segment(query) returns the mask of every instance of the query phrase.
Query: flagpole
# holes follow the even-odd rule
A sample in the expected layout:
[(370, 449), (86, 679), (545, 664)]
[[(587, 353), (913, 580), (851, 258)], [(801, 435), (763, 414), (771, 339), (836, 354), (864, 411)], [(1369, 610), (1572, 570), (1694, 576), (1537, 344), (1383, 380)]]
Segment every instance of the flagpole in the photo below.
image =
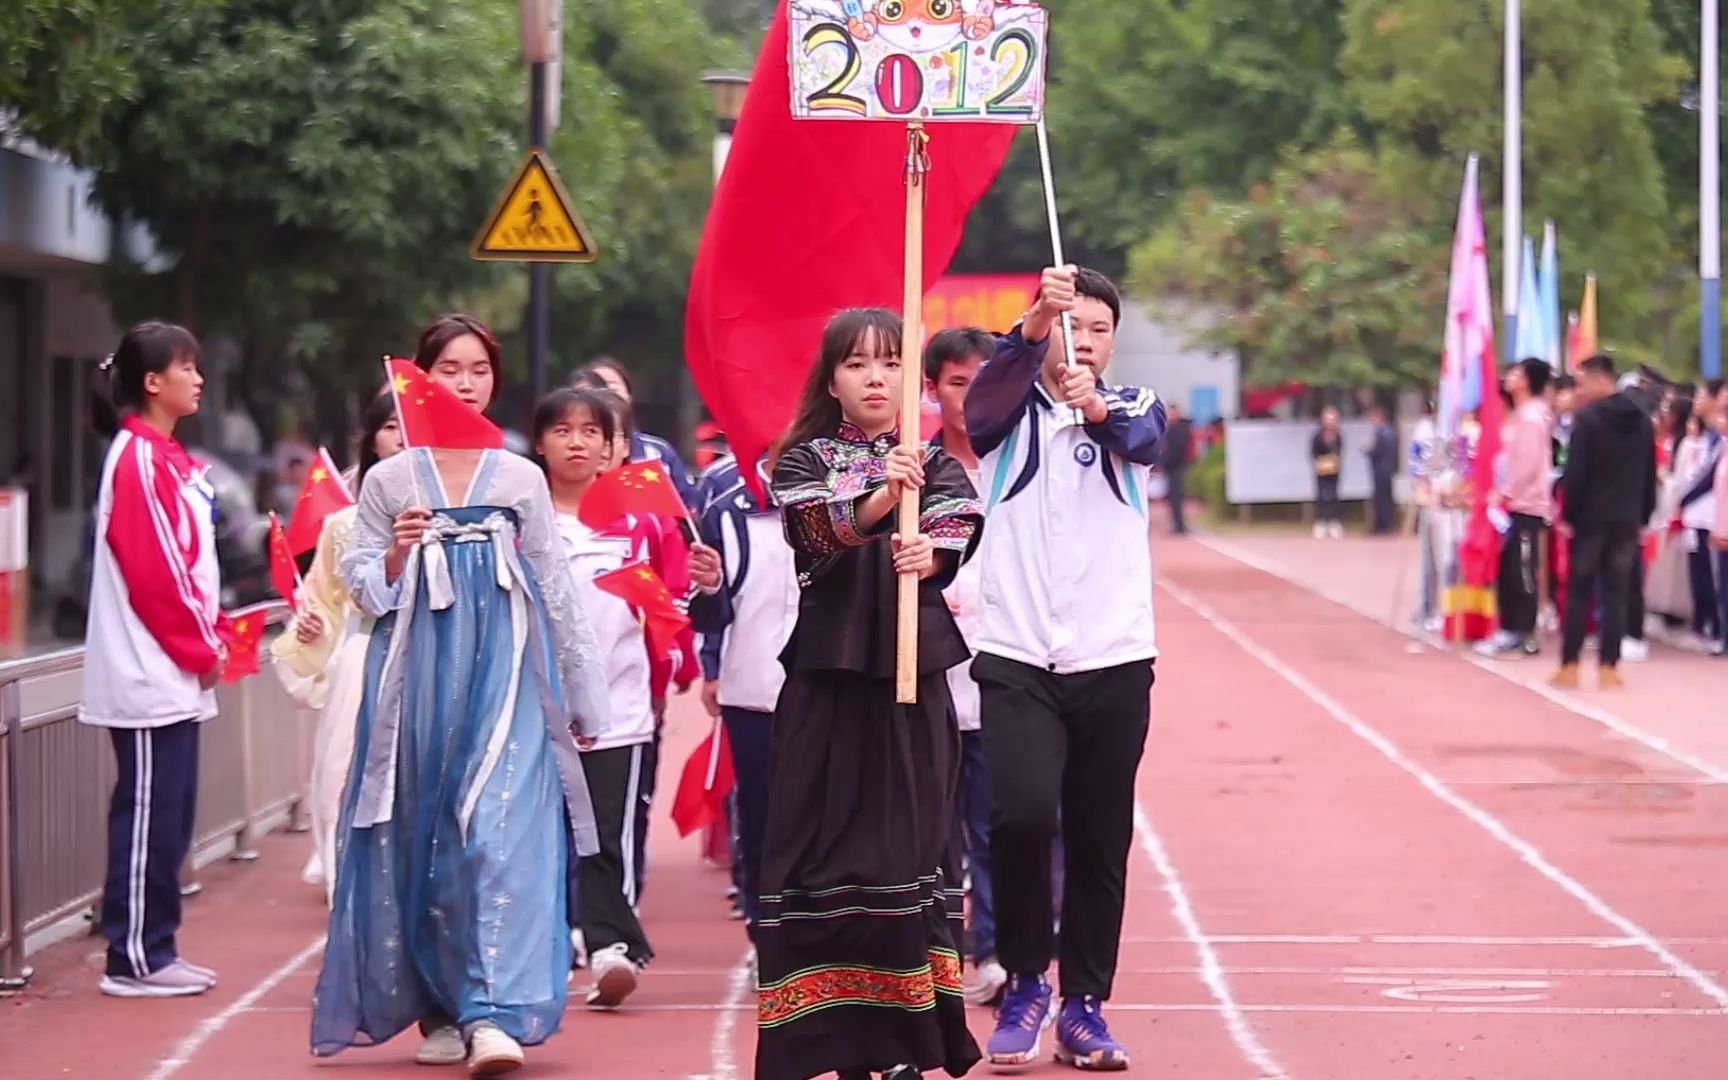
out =
[[(916, 361), (922, 352), (923, 254), (923, 224), (927, 176), (930, 166), (927, 148), (929, 137), (920, 122), (908, 124), (908, 146), (904, 180), (906, 189), (902, 355), (902, 380), (900, 410), (901, 446), (914, 451), (919, 450), (922, 389), (921, 367)], [(917, 701), (919, 577), (912, 573), (902, 573), (898, 579), (896, 702), (909, 705)], [(901, 493), (898, 528), (903, 543), (910, 542), (919, 532), (920, 491), (908, 488)]]
[[(390, 389), (397, 417), (403, 452), (413, 449), (409, 438), (408, 425), (402, 420), (403, 414), (395, 373), (391, 367), (391, 358), (387, 354), (383, 359), (387, 384)], [(426, 502), (421, 493), (417, 477), (417, 470), (411, 466), (408, 470), (411, 486), (413, 506), (425, 506)]]
[[(1053, 174), (1046, 125), (1041, 115), (1035, 125), (1045, 204), (1051, 240), (1053, 262), (1056, 267), (1066, 266), (1054, 191)], [(1063, 332), (1065, 363), (1072, 369), (1076, 364), (1073, 339), (1071, 313), (1065, 311), (1060, 314), (1060, 323)]]
[(1508, 348), (1516, 345), (1520, 284), (1519, 273), (1521, 218), (1521, 0), (1505, 0), (1504, 59), (1503, 242), (1503, 282), (1504, 340)]
[(1699, 107), (1700, 129), (1700, 364), (1701, 374), (1707, 379), (1721, 377), (1720, 191), (1719, 78), (1719, 17), (1718, 0), (1702, 0), (1701, 82)]

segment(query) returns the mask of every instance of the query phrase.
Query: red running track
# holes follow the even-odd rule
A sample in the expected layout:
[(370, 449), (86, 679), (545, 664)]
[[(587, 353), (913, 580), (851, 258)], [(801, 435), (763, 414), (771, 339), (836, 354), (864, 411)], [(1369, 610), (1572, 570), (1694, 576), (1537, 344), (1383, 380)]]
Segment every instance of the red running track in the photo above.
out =
[[(1154, 727), (1143, 771), (1128, 916), (1112, 1024), (1136, 1054), (1135, 1075), (1211, 1080), (1281, 1076), (1299, 1080), (1674, 1080), (1728, 1076), (1728, 935), (1720, 900), (1728, 891), (1728, 792), (1652, 750), (1458, 659), (1429, 650), (1309, 593), (1193, 544), (1159, 544), (1161, 658)], [(28, 993), (0, 1002), (0, 1072), (7, 1076), (199, 1080), (427, 1075), (411, 1065), (412, 1038), (318, 1063), (306, 1053), (307, 1003), (322, 925), (317, 893), (297, 883), (303, 838), (273, 836), (256, 864), (215, 867), (188, 912), (187, 955), (222, 969), (223, 985), (202, 1000), (108, 1001), (94, 991), (101, 950), (88, 938), (49, 949)], [(574, 1007), (562, 1035), (535, 1053), (521, 1075), (738, 1080), (749, 1075), (753, 1042), (751, 986), (742, 931), (724, 917), (725, 874), (699, 866), (693, 846), (659, 824), (645, 910), (659, 956), (627, 1012), (594, 1016)], [(676, 703), (670, 760), (676, 763), (702, 730), (693, 700)]]

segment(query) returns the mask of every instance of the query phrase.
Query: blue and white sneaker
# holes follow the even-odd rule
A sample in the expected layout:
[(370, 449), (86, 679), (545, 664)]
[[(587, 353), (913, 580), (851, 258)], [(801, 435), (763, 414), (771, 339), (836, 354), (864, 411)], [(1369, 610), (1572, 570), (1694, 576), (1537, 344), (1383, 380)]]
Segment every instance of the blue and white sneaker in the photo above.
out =
[(1035, 1061), (1039, 1055), (1042, 1032), (1053, 1020), (1051, 989), (1042, 976), (1011, 975), (1008, 980), (1002, 1003), (997, 1013), (997, 1026), (988, 1042), (986, 1054), (991, 1065), (1005, 1066), (1024, 1065)]
[(1129, 1068), (1130, 1056), (1127, 1050), (1111, 1036), (1101, 1012), (1099, 999), (1089, 996), (1067, 998), (1063, 1003), (1057, 1024), (1058, 1040), (1056, 1055), (1058, 1062), (1080, 1069), (1095, 1071), (1123, 1071)]

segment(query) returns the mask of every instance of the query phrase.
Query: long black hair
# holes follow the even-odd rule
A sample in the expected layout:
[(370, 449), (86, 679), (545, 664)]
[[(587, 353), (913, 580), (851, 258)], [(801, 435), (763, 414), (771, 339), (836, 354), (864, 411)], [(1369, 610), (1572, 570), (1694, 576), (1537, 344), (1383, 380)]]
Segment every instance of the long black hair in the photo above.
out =
[(357, 457), (357, 471), (355, 487), (357, 491), (367, 472), (381, 460), (376, 449), (376, 437), (383, 427), (396, 418), (395, 396), (386, 388), (368, 404), (362, 418), (362, 426)]
[[(839, 427), (843, 418), (839, 402), (830, 391), (835, 371), (869, 335), (874, 335), (881, 351), (888, 355), (901, 355), (903, 327), (900, 316), (886, 308), (853, 308), (842, 310), (832, 317), (823, 332), (817, 361), (809, 375), (793, 422), (771, 452), (771, 458), (776, 460), (785, 450), (815, 438), (833, 434)], [(917, 378), (916, 372), (908, 369), (902, 361), (902, 378)]]
[(156, 320), (137, 323), (127, 331), (112, 354), (103, 361), (102, 368), (108, 378), (107, 397), (95, 396), (92, 401), (92, 424), (100, 436), (111, 437), (117, 433), (121, 416), (141, 410), (147, 397), (145, 384), (148, 374), (162, 375), (176, 360), (187, 359), (196, 364), (201, 356), (201, 345), (190, 331), (180, 325)]

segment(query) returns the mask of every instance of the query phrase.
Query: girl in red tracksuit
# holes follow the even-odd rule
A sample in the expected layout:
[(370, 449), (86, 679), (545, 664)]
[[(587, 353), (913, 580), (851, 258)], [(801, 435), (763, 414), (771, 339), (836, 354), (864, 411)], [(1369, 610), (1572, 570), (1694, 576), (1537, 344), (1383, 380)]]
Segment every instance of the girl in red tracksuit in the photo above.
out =
[(98, 499), (80, 722), (110, 729), (119, 771), (109, 813), (108, 867), (100, 913), (101, 928), (109, 943), (102, 992), (119, 997), (165, 997), (201, 994), (216, 984), (215, 973), (179, 959), (175, 936), (181, 920), (179, 872), (191, 843), (198, 776), (199, 725), (216, 714), (214, 689), (227, 659), (214, 531), (214, 494), (202, 468), (172, 436), (178, 421), (197, 412), (201, 395), (198, 341), (181, 326), (149, 321), (129, 329), (109, 362), (113, 403), (123, 418), (106, 456)]

